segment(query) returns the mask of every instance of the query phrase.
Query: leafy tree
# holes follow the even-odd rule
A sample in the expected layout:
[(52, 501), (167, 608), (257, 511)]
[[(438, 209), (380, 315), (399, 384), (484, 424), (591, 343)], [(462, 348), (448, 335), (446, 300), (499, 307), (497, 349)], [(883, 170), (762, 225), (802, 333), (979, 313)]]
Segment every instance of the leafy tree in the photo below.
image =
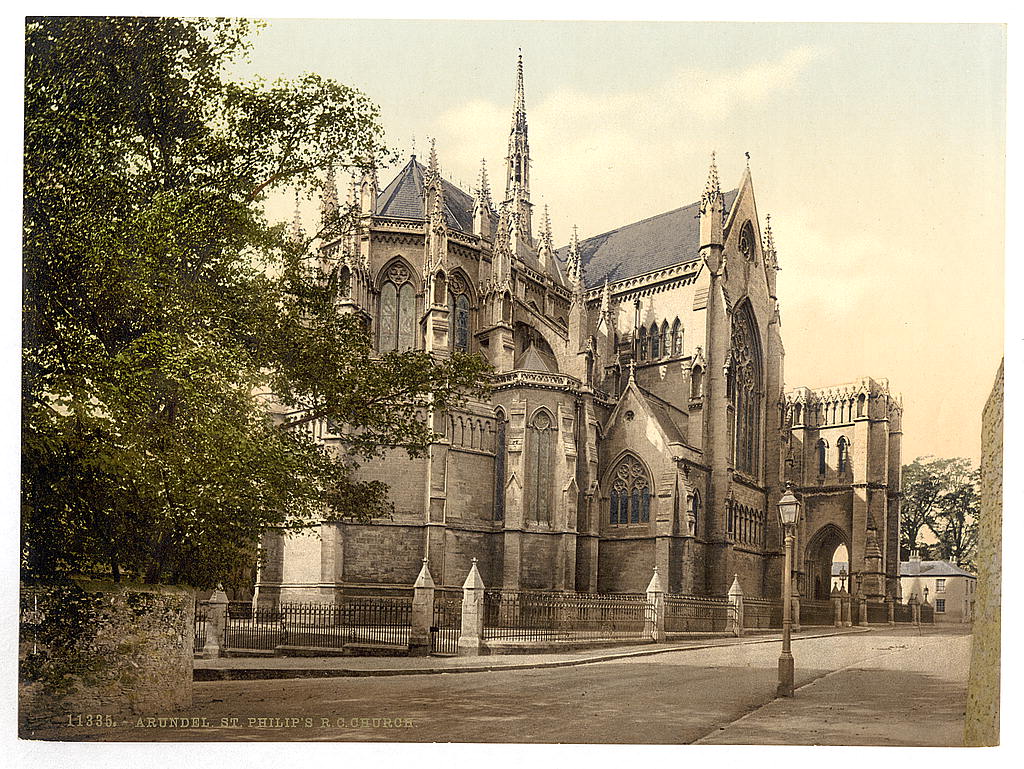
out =
[[(314, 75), (275, 84), (228, 82), (224, 64), (245, 52), (253, 25), (246, 21), (157, 18), (29, 18), (26, 29), (23, 267), (22, 568), (27, 579), (90, 571), (206, 587), (250, 562), (261, 532), (272, 526), (301, 526), (340, 515), (366, 520), (390, 513), (384, 484), (357, 480), (357, 464), (393, 448), (421, 454), (431, 437), (429, 409), (446, 409), (479, 388), (485, 363), (465, 354), (441, 360), (421, 352), (373, 354), (362, 316), (341, 314), (335, 301), (338, 265), (319, 258), (315, 244), (344, 234), (353, 220), (344, 207), (303, 243), (266, 220), (262, 204), (268, 193), (287, 185), (312, 196), (326, 166), (368, 167), (387, 158), (375, 107), (359, 92)], [(299, 426), (281, 429), (281, 407), (346, 427), (337, 451), (329, 451)]]
[[(900, 538), (901, 560), (907, 560), (912, 551), (919, 550), (925, 555), (948, 560), (969, 567), (973, 560), (977, 534), (977, 520), (980, 509), (978, 491), (979, 473), (966, 458), (946, 458), (920, 457), (903, 467), (903, 496), (901, 509)], [(930, 543), (923, 542), (920, 537), (926, 531), (934, 535), (937, 541)]]

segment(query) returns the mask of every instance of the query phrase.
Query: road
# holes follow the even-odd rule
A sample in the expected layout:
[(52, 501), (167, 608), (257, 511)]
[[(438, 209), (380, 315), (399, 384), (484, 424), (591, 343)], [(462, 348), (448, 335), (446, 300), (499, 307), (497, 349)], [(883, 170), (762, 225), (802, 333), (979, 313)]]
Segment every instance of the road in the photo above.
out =
[(607, 743), (735, 743), (956, 745), (961, 744), (971, 637), (958, 629), (879, 628), (864, 633), (795, 641), (793, 646), (798, 690), (794, 699), (774, 700), (779, 642), (675, 652), (564, 668), (386, 677), (197, 682), (193, 708), (183, 715), (196, 720), (184, 726), (148, 718), (101, 730), (73, 726), (40, 736), (48, 739), (136, 741), (305, 741)]

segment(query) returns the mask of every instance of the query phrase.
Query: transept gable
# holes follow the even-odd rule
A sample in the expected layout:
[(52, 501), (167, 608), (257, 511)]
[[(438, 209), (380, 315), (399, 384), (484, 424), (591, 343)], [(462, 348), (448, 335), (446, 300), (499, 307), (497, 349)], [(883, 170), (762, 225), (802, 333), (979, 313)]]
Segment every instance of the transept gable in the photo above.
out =
[[(672, 408), (638, 386), (631, 376), (629, 381), (607, 421), (604, 442), (613, 445), (621, 440), (635, 450), (643, 453), (640, 447), (632, 444), (637, 440), (642, 440), (650, 450), (662, 456), (668, 455), (675, 456), (680, 455), (685, 445), (685, 425), (682, 429), (671, 414)], [(679, 411), (678, 418), (687, 419), (686, 415)]]

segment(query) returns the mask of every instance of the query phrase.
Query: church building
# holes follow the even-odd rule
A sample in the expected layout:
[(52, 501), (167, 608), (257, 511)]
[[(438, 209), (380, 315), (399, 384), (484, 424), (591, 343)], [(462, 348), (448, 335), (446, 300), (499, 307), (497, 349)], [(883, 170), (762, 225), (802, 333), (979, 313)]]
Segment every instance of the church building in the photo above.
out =
[[(656, 566), (669, 593), (722, 596), (737, 575), (747, 597), (778, 597), (784, 558), (777, 503), (790, 481), (804, 508), (796, 540), (795, 585), (806, 599), (827, 598), (833, 553), (842, 544), (849, 550), (851, 576), (871, 601), (899, 595), (898, 546), (901, 405), (883, 380), (863, 379), (837, 387), (787, 390), (776, 275), (779, 265), (769, 219), (758, 214), (749, 166), (735, 188), (723, 192), (713, 154), (705, 187), (696, 201), (632, 224), (555, 247), (546, 210), (537, 217), (531, 202), (530, 159), (522, 61), (519, 57), (502, 199), (493, 200), (485, 167), (472, 195), (443, 178), (433, 143), (425, 166), (414, 155), (382, 189), (374, 173), (365, 173), (353, 193), (362, 214), (358, 232), (323, 246), (323, 253), (345, 263), (341, 303), (366, 317), (379, 351), (416, 348), (444, 356), (455, 350), (480, 353), (495, 369), (490, 397), (432, 417), (438, 437), (424, 458), (396, 454), (360, 468), (366, 478), (386, 481), (396, 508), (394, 519), (365, 524), (330, 521), (308, 535), (265, 537), (257, 601), (336, 601), (347, 589), (405, 587), (413, 584), (424, 556), (437, 585), (461, 586), (474, 559), (488, 588), (619, 593), (644, 592)], [(306, 425), (328, 444), (335, 439), (326, 424)], [(326, 205), (337, 205), (337, 194), (329, 189)]]

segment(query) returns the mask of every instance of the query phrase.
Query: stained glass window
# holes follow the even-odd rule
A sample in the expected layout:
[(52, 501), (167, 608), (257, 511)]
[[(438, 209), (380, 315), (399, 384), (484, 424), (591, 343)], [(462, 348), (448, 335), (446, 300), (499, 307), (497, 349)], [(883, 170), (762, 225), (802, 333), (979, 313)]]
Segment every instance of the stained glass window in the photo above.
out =
[(657, 325), (652, 323), (649, 334), (650, 344), (651, 358), (655, 360), (661, 357), (661, 351), (660, 338)]
[(682, 355), (683, 345), (683, 336), (681, 323), (678, 317), (674, 322), (672, 327), (671, 346), (671, 354), (674, 356), (678, 356)]
[(550, 416), (545, 411), (539, 411), (532, 421), (528, 444), (530, 473), (533, 477), (534, 483), (530, 498), (532, 519), (538, 522), (550, 522), (551, 502), (551, 480), (552, 442), (554, 432)]
[(380, 351), (386, 352), (397, 349), (398, 304), (397, 299), (397, 288), (394, 283), (389, 281), (384, 283), (381, 293)]
[(760, 345), (755, 322), (748, 302), (734, 311), (731, 340), (729, 380), (731, 384), (730, 395), (734, 408), (734, 462), (736, 469), (753, 477), (758, 477), (760, 434), (760, 412), (762, 393), (762, 369)]
[(382, 286), (380, 297), (380, 315), (379, 348), (382, 352), (411, 349), (416, 345), (415, 291), (412, 285), (410, 272), (403, 264), (395, 264), (388, 271), (386, 280)]
[(646, 523), (650, 521), (650, 487), (646, 472), (640, 462), (633, 457), (626, 457), (620, 463), (613, 474), (613, 480), (610, 495), (610, 514), (609, 519), (611, 524)]

